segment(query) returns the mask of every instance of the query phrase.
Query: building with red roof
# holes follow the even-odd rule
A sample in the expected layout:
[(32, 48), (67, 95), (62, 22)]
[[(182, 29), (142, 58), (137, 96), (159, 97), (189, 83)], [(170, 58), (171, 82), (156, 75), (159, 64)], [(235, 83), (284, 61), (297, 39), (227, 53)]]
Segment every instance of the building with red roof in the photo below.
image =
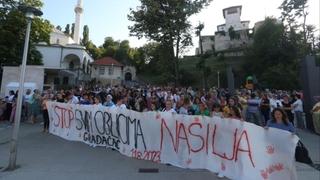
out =
[(92, 69), (91, 78), (101, 82), (101, 83), (106, 84), (114, 85), (121, 84), (125, 81), (131, 81), (135, 80), (136, 76), (136, 70), (134, 66), (130, 66), (123, 64), (111, 57), (103, 57), (103, 58), (95, 60), (91, 65), (92, 65)]

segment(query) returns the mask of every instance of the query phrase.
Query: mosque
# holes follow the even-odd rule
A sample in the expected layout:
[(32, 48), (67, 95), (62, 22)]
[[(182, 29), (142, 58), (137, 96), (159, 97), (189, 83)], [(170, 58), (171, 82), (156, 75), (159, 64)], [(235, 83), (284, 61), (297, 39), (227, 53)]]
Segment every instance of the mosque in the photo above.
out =
[[(83, 85), (94, 79), (106, 84), (120, 84), (126, 81), (130, 81), (135, 80), (136, 75), (136, 71), (134, 67), (124, 65), (110, 57), (106, 57), (95, 61), (88, 52), (84, 46), (80, 45), (80, 39), (81, 19), (83, 12), (83, 4), (82, 0), (78, 0), (75, 9), (75, 21), (74, 36), (72, 37), (55, 28), (54, 28), (50, 34), (50, 44), (44, 43), (40, 43), (36, 45), (37, 50), (43, 55), (43, 66), (27, 66), (25, 82), (25, 89), (40, 89), (40, 90), (49, 88), (56, 89), (66, 88), (77, 85)], [(1, 89), (1, 94), (7, 94), (9, 90), (14, 90), (18, 89), (19, 75), (20, 68), (15, 66), (4, 66), (3, 71), (4, 75), (2, 80)]]

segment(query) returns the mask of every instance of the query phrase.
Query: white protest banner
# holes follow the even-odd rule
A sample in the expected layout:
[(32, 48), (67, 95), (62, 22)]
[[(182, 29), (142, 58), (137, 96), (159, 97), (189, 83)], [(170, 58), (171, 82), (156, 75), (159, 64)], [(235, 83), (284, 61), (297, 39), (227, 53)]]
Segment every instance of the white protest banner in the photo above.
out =
[(48, 106), (50, 121), (50, 133), (72, 141), (80, 141), (93, 146), (103, 146), (115, 149), (124, 155), (143, 160), (148, 160), (159, 163), (169, 163), (177, 167), (196, 169), (207, 169), (213, 172), (220, 172), (230, 179), (249, 180), (269, 179), (270, 180), (296, 180), (295, 160), (294, 155), (296, 145), (298, 141), (298, 137), (288, 132), (272, 128), (266, 130), (262, 127), (232, 119), (213, 118), (201, 116), (190, 116), (159, 112), (145, 112), (141, 113), (129, 110), (114, 108), (110, 109), (102, 106), (86, 105), (74, 105), (49, 102)]

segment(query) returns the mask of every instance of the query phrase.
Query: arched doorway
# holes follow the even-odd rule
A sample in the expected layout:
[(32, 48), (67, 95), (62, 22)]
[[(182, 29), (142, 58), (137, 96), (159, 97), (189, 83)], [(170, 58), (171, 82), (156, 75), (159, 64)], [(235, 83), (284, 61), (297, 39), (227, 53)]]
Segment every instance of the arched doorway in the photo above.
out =
[(75, 70), (80, 68), (80, 59), (77, 55), (73, 54), (68, 54), (70, 55), (65, 56), (63, 62), (65, 70), (66, 69), (71, 70)]
[(132, 74), (130, 72), (126, 72), (128, 73), (125, 73), (125, 81), (132, 81)]

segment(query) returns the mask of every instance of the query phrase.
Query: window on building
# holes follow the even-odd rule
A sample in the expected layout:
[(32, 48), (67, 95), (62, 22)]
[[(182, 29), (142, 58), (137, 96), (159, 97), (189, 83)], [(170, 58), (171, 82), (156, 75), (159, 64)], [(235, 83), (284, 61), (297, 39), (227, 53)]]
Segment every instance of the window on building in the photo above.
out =
[(60, 80), (57, 76), (55, 79), (54, 77), (54, 83), (55, 85), (59, 85), (60, 84)]
[(100, 75), (104, 75), (105, 73), (105, 67), (99, 67), (99, 73)]
[(69, 82), (69, 78), (67, 77), (63, 77), (63, 85), (67, 85)]
[(69, 69), (73, 70), (74, 68), (74, 63), (71, 61), (69, 64)]
[(113, 75), (114, 68), (110, 66), (109, 69), (109, 75)]
[(234, 14), (238, 12), (237, 8), (230, 8), (227, 12), (227, 14)]

